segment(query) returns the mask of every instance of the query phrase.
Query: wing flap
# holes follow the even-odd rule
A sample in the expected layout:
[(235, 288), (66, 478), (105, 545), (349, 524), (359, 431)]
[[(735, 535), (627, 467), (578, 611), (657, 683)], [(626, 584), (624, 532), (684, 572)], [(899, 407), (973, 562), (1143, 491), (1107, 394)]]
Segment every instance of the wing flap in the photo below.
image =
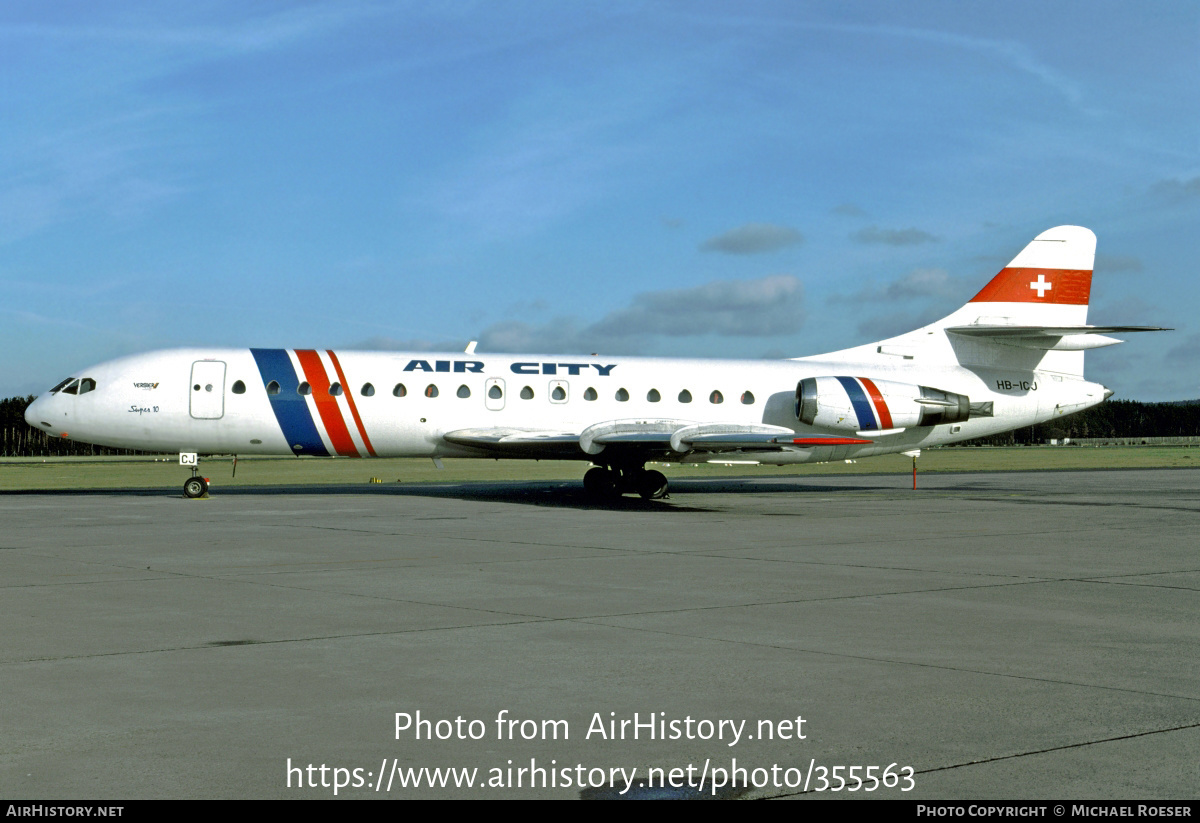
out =
[(495, 428), (463, 429), (445, 433), (441, 436), (447, 443), (479, 449), (512, 457), (551, 457), (574, 456), (578, 454), (579, 435), (571, 432), (524, 429), (497, 427)]
[(779, 451), (785, 448), (809, 448), (825, 446), (868, 445), (874, 441), (860, 438), (831, 435), (811, 435), (799, 436), (792, 432), (787, 435), (780, 435), (771, 433), (757, 434), (752, 433), (699, 435), (683, 442), (694, 451), (714, 452), (729, 451)]
[(677, 420), (620, 420), (594, 424), (580, 433), (498, 427), (455, 430), (442, 435), (446, 442), (511, 457), (579, 457), (581, 452), (588, 455), (597, 455), (609, 448), (645, 453), (646, 458), (701, 452), (762, 451), (870, 444), (873, 440), (839, 435), (801, 435), (788, 428), (763, 424), (745, 424), (729, 423), (701, 424)]

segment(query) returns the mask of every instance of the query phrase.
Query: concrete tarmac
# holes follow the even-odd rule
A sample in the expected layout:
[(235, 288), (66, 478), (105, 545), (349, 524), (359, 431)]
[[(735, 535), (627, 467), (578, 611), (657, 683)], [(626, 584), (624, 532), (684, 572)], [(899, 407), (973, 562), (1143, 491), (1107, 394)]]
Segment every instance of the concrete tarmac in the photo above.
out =
[(1200, 795), (1200, 470), (923, 475), (915, 492), (907, 475), (673, 481), (671, 500), (594, 503), (573, 483), (516, 483), (221, 490), (219, 477), (209, 500), (184, 500), (176, 489), (0, 495), (0, 729), (0, 796), (41, 799), (226, 798), (333, 798), (339, 798), (692, 796), (688, 780), (721, 797), (972, 799), (1172, 799)]

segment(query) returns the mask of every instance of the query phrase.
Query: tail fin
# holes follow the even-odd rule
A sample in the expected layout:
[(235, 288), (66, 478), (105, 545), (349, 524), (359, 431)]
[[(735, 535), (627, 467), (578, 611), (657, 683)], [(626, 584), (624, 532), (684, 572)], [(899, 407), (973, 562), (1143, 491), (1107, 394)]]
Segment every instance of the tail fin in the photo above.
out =
[(1161, 327), (1121, 325), (1091, 326), (1086, 323), (1096, 244), (1095, 235), (1086, 228), (1060, 225), (1037, 236), (964, 307), (930, 327), (943, 329), (958, 362), (1023, 369), (1038, 369), (1083, 378), (1084, 351), (1123, 342), (1105, 334), (1168, 330)]
[(929, 328), (943, 330), (957, 363), (1029, 370), (1042, 369), (1082, 378), (1084, 364), (1083, 349), (1120, 342), (1085, 333), (1096, 244), (1095, 234), (1085, 227), (1061, 226), (1042, 232), (965, 305)]
[(1086, 324), (1096, 244), (1095, 235), (1088, 229), (1075, 226), (1059, 226), (1039, 234), (964, 307), (951, 316), (955, 322), (945, 324), (982, 323), (1016, 325), (1069, 326)]
[(1082, 378), (1085, 350), (1123, 342), (1104, 334), (1166, 330), (1159, 327), (1135, 326), (1086, 326), (1096, 243), (1095, 235), (1088, 229), (1075, 226), (1060, 226), (1041, 233), (964, 306), (940, 320), (916, 330), (878, 342), (810, 359), (858, 362), (873, 355), (919, 361), (926, 364), (980, 366), (1025, 371), (1044, 370)]

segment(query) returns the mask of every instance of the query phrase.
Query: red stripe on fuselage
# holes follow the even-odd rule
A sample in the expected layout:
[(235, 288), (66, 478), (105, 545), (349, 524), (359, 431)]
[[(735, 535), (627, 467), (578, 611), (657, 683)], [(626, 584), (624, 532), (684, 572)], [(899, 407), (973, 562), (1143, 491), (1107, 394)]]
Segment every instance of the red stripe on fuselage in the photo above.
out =
[(369, 439), (353, 398), (353, 393), (346, 381), (344, 373), (336, 356), (332, 350), (326, 351), (336, 371), (338, 379), (342, 386), (353, 417), (363, 442), (371, 456), (376, 456), (375, 452)]
[(866, 378), (858, 378), (864, 387), (873, 404), (878, 416), (881, 429), (889, 429), (893, 428), (892, 418), (884, 400), (881, 394), (873, 382)]
[(310, 384), (312, 395), (329, 439), (338, 455), (359, 457), (360, 456), (342, 416), (336, 397), (329, 394), (330, 383), (318, 353), (314, 350), (295, 350), (304, 372), (306, 381)]

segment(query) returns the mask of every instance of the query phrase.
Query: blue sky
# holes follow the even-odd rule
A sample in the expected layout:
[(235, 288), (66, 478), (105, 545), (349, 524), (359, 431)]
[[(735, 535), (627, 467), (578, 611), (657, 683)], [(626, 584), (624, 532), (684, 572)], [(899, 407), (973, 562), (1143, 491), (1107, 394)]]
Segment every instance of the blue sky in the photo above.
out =
[(1194, 275), (1200, 242), (1200, 6), (1193, 2), (861, 3), (550, 2), (246, 3), (180, 4), (7, 2), (0, 7), (0, 290), (0, 396), (41, 392), (87, 364), (138, 351), (187, 345), (429, 349), (480, 340), (479, 349), (742, 357), (807, 355), (867, 342), (934, 320), (966, 301), (1038, 232), (1063, 223), (1088, 226), (1100, 238), (1090, 321), (1168, 325), (1178, 330), (1088, 354), (1088, 374), (1130, 399), (1200, 398), (1200, 294)]

